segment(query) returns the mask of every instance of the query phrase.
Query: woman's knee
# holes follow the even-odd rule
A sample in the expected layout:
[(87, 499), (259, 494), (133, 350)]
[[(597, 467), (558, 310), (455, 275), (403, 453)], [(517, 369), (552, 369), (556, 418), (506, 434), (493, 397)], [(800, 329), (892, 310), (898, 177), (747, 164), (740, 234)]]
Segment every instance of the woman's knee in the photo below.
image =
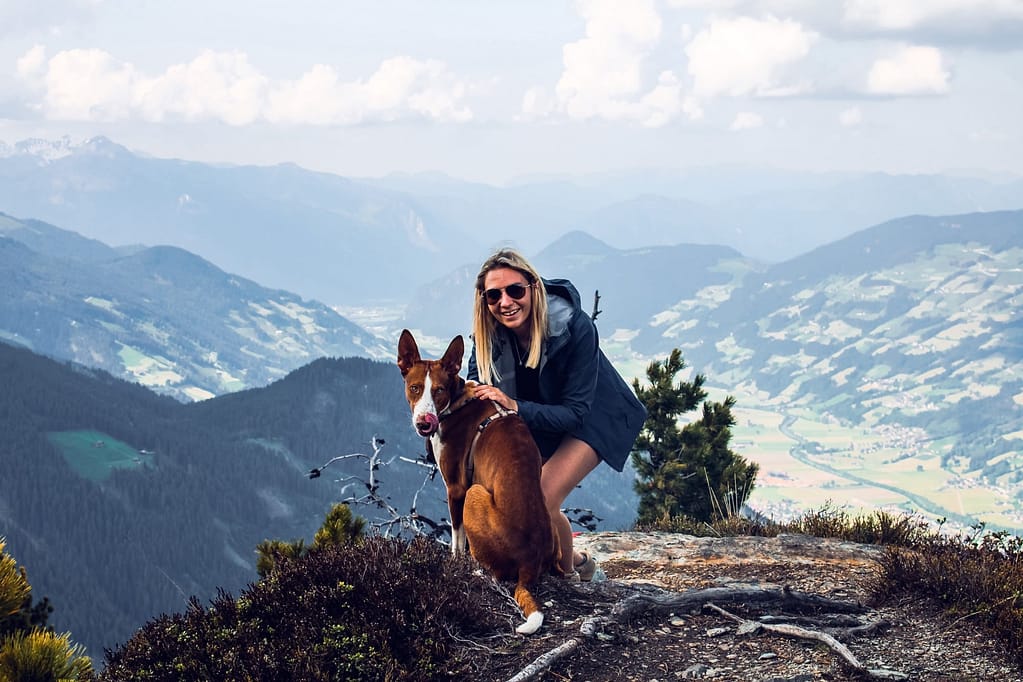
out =
[(571, 437), (566, 437), (558, 448), (543, 466), (541, 473), (541, 486), (549, 507), (553, 509), (558, 509), (571, 492), (599, 463), (599, 456), (587, 443)]

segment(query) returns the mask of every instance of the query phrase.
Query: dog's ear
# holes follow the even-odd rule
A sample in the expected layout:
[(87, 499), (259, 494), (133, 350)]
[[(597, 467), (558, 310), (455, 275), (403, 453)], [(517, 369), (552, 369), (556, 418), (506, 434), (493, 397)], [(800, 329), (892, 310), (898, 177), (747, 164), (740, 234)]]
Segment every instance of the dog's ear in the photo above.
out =
[(441, 360), (441, 365), (446, 372), (452, 375), (457, 375), (461, 368), (464, 351), (464, 342), (462, 336), (458, 335), (450, 343)]
[(403, 377), (407, 374), (415, 363), (421, 360), (417, 345), (411, 333), (408, 329), (404, 329), (401, 334), (398, 345), (398, 351), (397, 364)]

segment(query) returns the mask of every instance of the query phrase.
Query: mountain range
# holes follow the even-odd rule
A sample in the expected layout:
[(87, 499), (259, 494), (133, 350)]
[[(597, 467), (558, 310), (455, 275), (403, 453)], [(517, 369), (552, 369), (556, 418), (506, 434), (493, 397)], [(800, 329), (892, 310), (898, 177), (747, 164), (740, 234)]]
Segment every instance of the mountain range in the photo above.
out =
[[(413, 429), (396, 364), (361, 358), (319, 358), (269, 385), (187, 404), (77, 363), (59, 362), (0, 341), (0, 433), (0, 532), (10, 551), (27, 570), (35, 599), (49, 598), (56, 608), (49, 622), (61, 632), (68, 630), (95, 655), (125, 639), (146, 620), (185, 608), (191, 596), (209, 600), (221, 589), (236, 592), (255, 579), (256, 545), (266, 539), (310, 541), (332, 502), (364, 496), (372, 476), (379, 486), (380, 497), (401, 514), (417, 513), (438, 522), (448, 517), (441, 479), (414, 463), (426, 456), (423, 442)], [(611, 529), (629, 527), (635, 516), (635, 498), (626, 476), (604, 468), (585, 489), (573, 493), (569, 503), (592, 511)], [(372, 523), (392, 520), (391, 513), (369, 499), (352, 510)], [(380, 441), (380, 459), (371, 464), (372, 441)], [(311, 481), (306, 473), (322, 467), (323, 475)]]
[[(418, 453), (393, 365), (394, 340), (402, 327), (414, 329), (428, 351), (468, 331), (476, 267), (493, 244), (520, 245), (544, 276), (571, 278), (595, 318), (605, 352), (629, 380), (676, 347), (717, 392), (739, 395), (736, 439), (751, 458), (772, 456), (773, 440), (786, 459), (761, 466), (760, 488), (798, 497), (826, 488), (844, 500), (853, 486), (870, 485), (937, 517), (1023, 529), (1023, 186), (1020, 181), (928, 176), (768, 174), (734, 169), (573, 179), (534, 178), (499, 188), (434, 175), (352, 180), (292, 167), (242, 168), (145, 158), (99, 137), (83, 145), (34, 142), (0, 149), (0, 342), (0, 374), (3, 380), (0, 529), (42, 593), (67, 606), (83, 593), (97, 596), (57, 623), (84, 632), (91, 649), (108, 645), (160, 610), (179, 610), (183, 594), (207, 595), (218, 586), (235, 589), (253, 576), (251, 549), (265, 537), (309, 537), (339, 490), (304, 480), (304, 472), (337, 454), (361, 450), (378, 434), (395, 454)], [(600, 469), (574, 494), (573, 504), (593, 509), (611, 529), (629, 524), (636, 501), (627, 477)], [(95, 478), (80, 463), (124, 446), (126, 467)], [(422, 482), (416, 467), (395, 476), (396, 499), (406, 500)], [(376, 306), (389, 312), (378, 319), (347, 313)], [(94, 546), (68, 535), (84, 522)], [(115, 593), (125, 580), (134, 581), (130, 596)], [(879, 432), (886, 444), (880, 453), (870, 439)]]
[(180, 248), (165, 246), (116, 249), (39, 221), (22, 221), (0, 215), (0, 336), (49, 356), (71, 360), (125, 377), (187, 400), (195, 400), (268, 383), (317, 358), (325, 356), (391, 357), (392, 351), (383, 342), (324, 305), (282, 290), (270, 290), (243, 278), (225, 273), (210, 263)]
[(940, 175), (829, 174), (728, 167), (559, 178), (527, 178), (500, 188), (432, 174), (355, 179), (310, 171), (291, 164), (266, 167), (212, 165), (174, 159), (149, 158), (101, 137), (82, 142), (30, 140), (0, 147), (0, 209), (13, 217), (42, 220), (116, 247), (138, 244), (178, 246), (238, 276), (339, 307), (379, 300), (406, 301), (413, 290), (467, 264), (477, 264), (496, 246), (508, 243), (534, 254), (567, 232), (584, 231), (620, 250), (695, 243), (731, 247), (751, 259), (766, 263), (781, 262), (893, 217), (914, 214), (942, 215), (1023, 207), (1023, 181)]

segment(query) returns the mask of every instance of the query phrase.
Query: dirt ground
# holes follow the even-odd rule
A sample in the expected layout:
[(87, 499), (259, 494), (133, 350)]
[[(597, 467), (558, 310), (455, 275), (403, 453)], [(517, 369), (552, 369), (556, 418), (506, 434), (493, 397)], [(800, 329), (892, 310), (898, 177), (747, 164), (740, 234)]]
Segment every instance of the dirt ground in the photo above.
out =
[[(593, 552), (607, 580), (573, 585), (546, 579), (539, 592), (547, 605), (544, 628), (530, 638), (516, 638), (490, 650), (479, 672), (480, 680), (532, 679), (549, 681), (665, 681), (687, 679), (808, 682), (818, 680), (899, 679), (953, 682), (1023, 682), (1023, 673), (1000, 648), (995, 639), (968, 615), (956, 618), (942, 613), (933, 603), (923, 600), (870, 606), (868, 588), (881, 548), (801, 536), (769, 538), (707, 538), (657, 533), (597, 533), (580, 536), (576, 546)], [(738, 622), (701, 604), (674, 609), (646, 604), (626, 620), (614, 617), (614, 606), (635, 595), (671, 596), (709, 588), (725, 593), (741, 590), (780, 592), (785, 588), (861, 607), (846, 625), (876, 624), (868, 635), (840, 637), (841, 645), (873, 675), (857, 671), (836, 649), (821, 641), (758, 629), (748, 634)], [(719, 603), (715, 605), (742, 619), (756, 621), (762, 617), (793, 615), (790, 604), (735, 599)], [(536, 665), (536, 675), (519, 675), (545, 654), (555, 660), (548, 665)], [(817, 633), (825, 629), (819, 622), (798, 621), (794, 624)], [(598, 623), (588, 635), (581, 634), (582, 625)], [(819, 608), (803, 617), (822, 617)]]

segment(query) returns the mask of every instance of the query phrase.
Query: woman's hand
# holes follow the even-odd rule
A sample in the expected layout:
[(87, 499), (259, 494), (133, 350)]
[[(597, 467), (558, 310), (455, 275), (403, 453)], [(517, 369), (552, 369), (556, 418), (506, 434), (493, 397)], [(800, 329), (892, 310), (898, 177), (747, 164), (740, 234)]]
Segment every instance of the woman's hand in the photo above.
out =
[(506, 409), (514, 411), (518, 410), (517, 402), (508, 396), (498, 388), (494, 386), (483, 384), (479, 384), (474, 387), (475, 398), (483, 400), (492, 400)]

